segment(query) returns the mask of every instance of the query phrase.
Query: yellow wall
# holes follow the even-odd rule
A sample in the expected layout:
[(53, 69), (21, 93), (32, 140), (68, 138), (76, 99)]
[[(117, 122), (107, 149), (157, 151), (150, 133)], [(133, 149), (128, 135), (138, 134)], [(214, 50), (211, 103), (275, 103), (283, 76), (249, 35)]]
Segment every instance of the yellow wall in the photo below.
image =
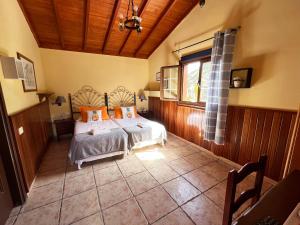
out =
[[(34, 61), (37, 83), (38, 89), (41, 90), (46, 89), (41, 62), (40, 51), (20, 8), (16, 0), (0, 0), (0, 55), (16, 57), (16, 52), (19, 52)], [(35, 104), (38, 103), (38, 98), (35, 92), (23, 92), (22, 82), (20, 80), (4, 79), (2, 72), (2, 68), (0, 68), (0, 80), (2, 87), (8, 113), (10, 114)]]
[[(145, 88), (148, 82), (149, 77), (148, 72), (148, 61), (143, 59), (138, 59), (123, 57), (112, 56), (84, 53), (74, 52), (55, 50), (41, 49), (41, 53), (47, 85), (50, 91), (54, 91), (56, 95), (62, 95), (67, 98), (68, 93), (73, 93), (80, 89), (84, 85), (89, 85), (101, 93), (107, 92), (108, 93), (113, 90), (118, 86), (124, 86), (131, 91), (138, 93), (139, 90)], [(51, 109), (53, 118), (57, 118), (64, 113), (66, 117), (69, 112), (69, 104), (64, 104), (61, 108), (57, 106), (52, 106)], [(137, 99), (137, 107), (147, 107), (148, 102)]]
[(206, 48), (211, 47), (212, 42), (207, 42), (182, 52), (181, 55), (175, 55), (170, 52), (179, 47), (185, 46), (212, 36), (218, 30), (223, 30), (230, 27), (243, 26), (238, 33), (234, 61), (234, 68), (249, 67), (253, 67), (254, 71), (252, 85), (251, 89), (230, 90), (229, 104), (291, 109), (296, 109), (300, 101), (300, 56), (300, 21), (299, 16), (300, 0), (294, 0), (279, 1), (269, 0), (228, 0), (224, 1), (216, 0), (208, 0), (204, 8), (196, 6), (193, 10), (153, 54), (149, 57), (149, 75), (152, 82), (155, 78), (155, 73), (158, 72), (161, 66), (177, 64), (180, 56), (186, 54)]

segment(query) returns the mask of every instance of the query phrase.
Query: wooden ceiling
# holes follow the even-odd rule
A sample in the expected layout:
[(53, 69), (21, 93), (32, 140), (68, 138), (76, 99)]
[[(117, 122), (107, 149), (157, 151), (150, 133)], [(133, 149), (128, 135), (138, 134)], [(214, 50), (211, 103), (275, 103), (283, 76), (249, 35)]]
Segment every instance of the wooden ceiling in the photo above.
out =
[(20, 6), (39, 46), (46, 48), (95, 53), (101, 54), (116, 55), (141, 58), (148, 58), (152, 53), (192, 9), (200, 0), (134, 0), (135, 4), (139, 5), (139, 13), (142, 18), (142, 23), (143, 31), (139, 34), (135, 31), (130, 31), (126, 30), (122, 32), (118, 30), (119, 17), (120, 13), (126, 15), (128, 0), (18, 0)]

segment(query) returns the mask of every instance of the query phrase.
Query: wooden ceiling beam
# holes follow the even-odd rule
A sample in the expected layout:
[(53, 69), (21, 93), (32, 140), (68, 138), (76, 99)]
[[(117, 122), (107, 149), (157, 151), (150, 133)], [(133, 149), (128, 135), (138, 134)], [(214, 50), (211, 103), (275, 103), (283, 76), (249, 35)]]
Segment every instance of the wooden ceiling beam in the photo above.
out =
[(90, 6), (90, 0), (85, 0), (85, 21), (83, 31), (83, 37), (82, 50), (85, 50), (86, 48), (87, 43), (87, 39), (89, 28), (89, 22)]
[(105, 38), (104, 40), (101, 51), (103, 53), (105, 49), (106, 45), (112, 31), (112, 30), (114, 23), (114, 22), (116, 18), (121, 4), (121, 0), (115, 0), (115, 3), (113, 8), (112, 13), (109, 24), (108, 29), (107, 28)]
[[(179, 19), (181, 20), (179, 20), (172, 26), (171, 31), (173, 31), (179, 24), (190, 11), (200, 2), (198, 0), (194, 0), (194, 5), (193, 3), (191, 7), (187, 9), (182, 18)], [(162, 41), (160, 41), (154, 46), (153, 50), (151, 50), (147, 58), (157, 49), (157, 46), (158, 48), (160, 44), (168, 37), (169, 33), (168, 33), (166, 34), (165, 34), (161, 40)]]
[(166, 16), (168, 13), (172, 8), (176, 2), (176, 0), (169, 0), (169, 2), (168, 3), (164, 9), (160, 14), (152, 28), (146, 38), (144, 39), (135, 52), (134, 54), (135, 58), (137, 54), (149, 38), (156, 29), (161, 21), (166, 18)]
[[(142, 17), (142, 16), (145, 11), (145, 10), (150, 2), (150, 0), (142, 0), (142, 1), (139, 8), (138, 16), (141, 17)], [(118, 53), (119, 53), (119, 56), (123, 50), (123, 49), (127, 43), (128, 40), (132, 32), (132, 30), (130, 30), (127, 35), (124, 41), (121, 46), (121, 47)]]
[(23, 13), (28, 25), (29, 25), (29, 27), (36, 41), (38, 46), (41, 47), (41, 45), (38, 35), (31, 19), (28, 12), (25, 7), (23, 3), (23, 0), (17, 0), (20, 7)]
[(56, 0), (51, 0), (51, 1), (53, 8), (53, 12), (55, 17), (56, 25), (58, 32), (58, 34), (60, 41), (61, 48), (63, 49), (65, 48), (63, 35), (61, 27), (60, 17), (58, 12), (58, 8), (57, 5)]

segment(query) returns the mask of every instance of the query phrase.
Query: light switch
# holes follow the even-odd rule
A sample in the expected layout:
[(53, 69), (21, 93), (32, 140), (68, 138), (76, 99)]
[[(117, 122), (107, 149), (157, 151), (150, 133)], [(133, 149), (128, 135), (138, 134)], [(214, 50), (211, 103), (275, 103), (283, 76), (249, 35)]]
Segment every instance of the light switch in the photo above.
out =
[(24, 133), (24, 130), (22, 126), (18, 128), (18, 132), (20, 136), (21, 135)]

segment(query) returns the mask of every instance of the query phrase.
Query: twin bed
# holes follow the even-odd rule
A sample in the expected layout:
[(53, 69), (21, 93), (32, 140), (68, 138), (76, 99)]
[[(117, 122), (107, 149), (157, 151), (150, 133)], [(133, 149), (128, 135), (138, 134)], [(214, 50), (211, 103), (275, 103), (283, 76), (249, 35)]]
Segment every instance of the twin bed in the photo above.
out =
[[(84, 86), (73, 95), (69, 95), (72, 116), (75, 121), (74, 135), (70, 146), (69, 155), (71, 162), (77, 164), (79, 170), (81, 167), (82, 163), (119, 155), (126, 156), (130, 150), (156, 144), (163, 144), (167, 139), (166, 131), (164, 126), (156, 122), (149, 120), (137, 115), (135, 118), (125, 119), (118, 119), (114, 118), (114, 108), (119, 107), (136, 106), (136, 99), (135, 94), (123, 87), (119, 87), (109, 94), (102, 95), (89, 86)], [(82, 106), (107, 106), (110, 116), (109, 120), (103, 120), (99, 122), (83, 122), (81, 121), (79, 109)]]

